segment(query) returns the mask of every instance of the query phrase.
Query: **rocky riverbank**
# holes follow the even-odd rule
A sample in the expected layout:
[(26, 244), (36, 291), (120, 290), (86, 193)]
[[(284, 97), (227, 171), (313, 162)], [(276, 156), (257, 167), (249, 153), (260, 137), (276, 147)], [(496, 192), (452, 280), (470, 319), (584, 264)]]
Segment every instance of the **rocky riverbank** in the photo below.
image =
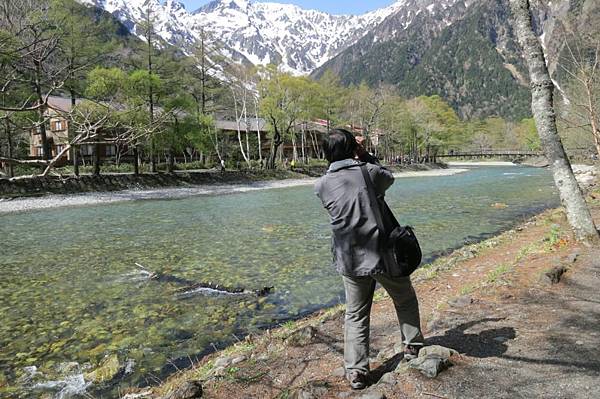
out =
[[(242, 184), (266, 181), (308, 178), (321, 176), (326, 170), (326, 166), (314, 166), (309, 168), (297, 168), (293, 170), (232, 170), (228, 171), (210, 170), (179, 172), (171, 174), (157, 173), (136, 175), (127, 173), (111, 174), (106, 174), (98, 176), (88, 175), (76, 176), (55, 176), (7, 179), (0, 179), (0, 199), (6, 199), (20, 197), (37, 197), (52, 194), (70, 194), (96, 192), (109, 192), (129, 190), (147, 190), (161, 188), (194, 187), (192, 186), (227, 184)], [(396, 172), (410, 172), (446, 169), (446, 164), (420, 164), (418, 165), (396, 166), (390, 168)]]
[(289, 171), (277, 170), (216, 171), (185, 172), (180, 172), (173, 174), (109, 174), (97, 176), (89, 175), (83, 175), (78, 177), (70, 176), (65, 177), (59, 176), (52, 176), (17, 179), (0, 179), (0, 198), (31, 197), (37, 197), (52, 194), (70, 194), (92, 192), (110, 192), (128, 190), (144, 190), (160, 188), (189, 187), (199, 185), (249, 183), (259, 181), (281, 180), (294, 178), (298, 179), (305, 176), (301, 174)]
[[(201, 195), (219, 195), (314, 184), (316, 178), (307, 176), (308, 172), (300, 173), (296, 171), (240, 171), (220, 172), (179, 173), (175, 175), (109, 175), (96, 177), (84, 176), (77, 178), (60, 179), (56, 177), (12, 181), (0, 180), (0, 214), (61, 207), (100, 204), (138, 200), (161, 199), (175, 199)], [(443, 165), (415, 165), (404, 168), (394, 167), (395, 177), (446, 176), (467, 171), (459, 168), (446, 169)], [(320, 175), (314, 169), (309, 173)]]
[[(463, 248), (418, 270), (413, 277), (421, 308), (422, 322), (428, 343), (456, 349), (460, 353), (450, 358), (452, 366), (434, 379), (404, 367), (392, 300), (382, 291), (377, 292), (372, 316), (371, 350), (372, 386), (363, 392), (351, 391), (346, 383), (342, 366), (343, 336), (343, 305), (332, 308), (310, 317), (266, 332), (260, 336), (251, 336), (234, 346), (206, 357), (192, 370), (183, 371), (158, 387), (130, 391), (125, 398), (294, 398), (507, 398), (522, 397), (583, 398), (600, 397), (600, 388), (596, 382), (600, 376), (598, 335), (600, 310), (598, 292), (598, 250), (574, 241), (562, 210), (549, 210), (509, 231), (481, 243)], [(588, 198), (596, 220), (600, 222), (600, 191), (596, 186)]]

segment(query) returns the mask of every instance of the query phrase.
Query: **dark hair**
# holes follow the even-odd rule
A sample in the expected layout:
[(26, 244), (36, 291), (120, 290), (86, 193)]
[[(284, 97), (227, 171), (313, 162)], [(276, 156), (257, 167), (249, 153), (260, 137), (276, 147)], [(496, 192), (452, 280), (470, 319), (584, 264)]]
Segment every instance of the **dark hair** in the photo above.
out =
[(322, 146), (326, 159), (331, 163), (342, 160), (354, 158), (357, 145), (356, 140), (353, 134), (347, 130), (343, 129), (334, 129), (329, 133), (328, 137), (323, 140)]

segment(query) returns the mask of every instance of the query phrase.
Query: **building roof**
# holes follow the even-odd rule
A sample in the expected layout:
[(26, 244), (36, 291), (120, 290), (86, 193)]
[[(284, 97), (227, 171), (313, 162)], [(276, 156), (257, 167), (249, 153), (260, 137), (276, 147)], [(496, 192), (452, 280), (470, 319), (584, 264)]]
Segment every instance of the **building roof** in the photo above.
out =
[[(241, 131), (250, 131), (257, 132), (260, 128), (260, 131), (265, 131), (267, 128), (267, 124), (265, 120), (261, 118), (248, 118), (248, 124), (246, 127), (246, 122), (242, 120), (239, 127)], [(238, 126), (237, 122), (233, 121), (223, 120), (215, 120), (215, 126), (217, 129), (229, 131), (238, 131)]]
[[(48, 96), (48, 106), (52, 109), (59, 111), (66, 112), (70, 112), (72, 107), (71, 98), (66, 97), (54, 96)], [(83, 100), (79, 98), (76, 99), (76, 104), (80, 104)]]

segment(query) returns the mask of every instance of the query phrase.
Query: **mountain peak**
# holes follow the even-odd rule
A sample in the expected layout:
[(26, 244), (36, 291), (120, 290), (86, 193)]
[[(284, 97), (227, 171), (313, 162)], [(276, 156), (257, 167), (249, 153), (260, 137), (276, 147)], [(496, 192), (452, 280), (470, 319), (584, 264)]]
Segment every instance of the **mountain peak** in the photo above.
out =
[[(308, 74), (356, 42), (391, 15), (397, 13), (404, 8), (433, 0), (399, 0), (389, 6), (360, 15), (334, 15), (315, 10), (306, 10), (295, 5), (272, 2), (257, 2), (250, 0), (214, 0), (190, 14), (177, 0), (84, 0), (77, 0), (87, 4), (91, 3), (112, 13), (135, 33), (140, 22), (141, 9), (140, 3), (150, 2), (158, 17), (157, 33), (166, 41), (175, 45), (191, 48), (203, 32), (218, 41), (224, 55), (237, 61), (256, 65), (279, 64), (282, 69), (297, 75)], [(445, 2), (456, 0), (441, 0)]]
[(250, 1), (246, 0), (214, 0), (207, 4), (194, 11), (193, 14), (206, 13), (211, 13), (218, 10), (231, 9), (237, 10), (242, 12), (246, 12), (250, 6)]

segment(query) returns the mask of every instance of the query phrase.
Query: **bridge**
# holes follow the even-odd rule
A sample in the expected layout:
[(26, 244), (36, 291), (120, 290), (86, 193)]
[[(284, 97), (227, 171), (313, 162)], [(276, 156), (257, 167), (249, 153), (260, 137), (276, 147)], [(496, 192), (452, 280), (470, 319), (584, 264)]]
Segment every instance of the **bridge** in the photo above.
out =
[(451, 151), (445, 154), (440, 154), (436, 155), (436, 158), (482, 158), (505, 157), (512, 157), (516, 158), (520, 157), (524, 157), (543, 156), (543, 152), (539, 151), (515, 150), (502, 149), (500, 150), (482, 150), (460, 151)]

